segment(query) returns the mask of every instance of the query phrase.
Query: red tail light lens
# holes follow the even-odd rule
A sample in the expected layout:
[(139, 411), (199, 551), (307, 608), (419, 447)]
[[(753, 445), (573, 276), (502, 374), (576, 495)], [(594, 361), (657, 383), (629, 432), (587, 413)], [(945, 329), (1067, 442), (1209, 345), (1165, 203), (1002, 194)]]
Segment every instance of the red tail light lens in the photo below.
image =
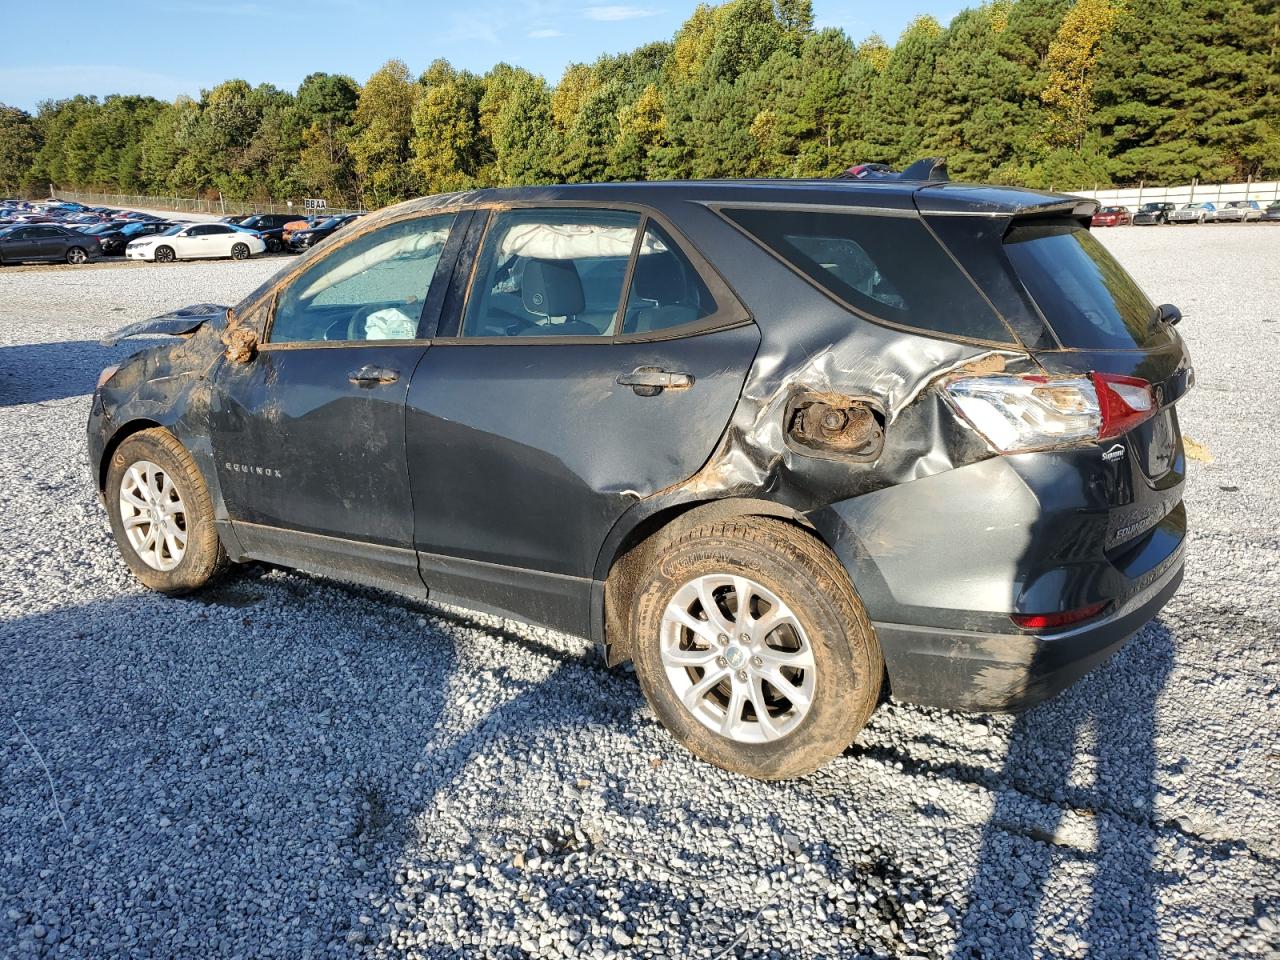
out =
[(1011, 614), (1011, 620), (1020, 628), (1030, 630), (1048, 630), (1060, 628), (1083, 622), (1101, 613), (1108, 605), (1107, 600), (1070, 611), (1045, 614)]
[(1147, 381), (1139, 378), (1093, 372), (1091, 376), (1095, 386), (1102, 421), (1098, 439), (1103, 440), (1121, 435), (1157, 413), (1157, 406), (1152, 385)]

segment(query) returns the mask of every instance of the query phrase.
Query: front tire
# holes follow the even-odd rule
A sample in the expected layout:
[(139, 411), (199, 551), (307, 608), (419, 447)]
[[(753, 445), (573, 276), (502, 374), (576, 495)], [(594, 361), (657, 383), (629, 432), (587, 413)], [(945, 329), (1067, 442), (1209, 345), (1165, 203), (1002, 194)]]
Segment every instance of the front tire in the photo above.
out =
[(82, 265), (88, 261), (88, 255), (84, 249), (79, 247), (71, 247), (66, 254), (66, 263), (73, 265)]
[(266, 252), (273, 254), (278, 253), (282, 250), (282, 246), (281, 242), (275, 239), (267, 239), (265, 242), (266, 248)]
[(745, 518), (695, 527), (662, 547), (638, 581), (631, 623), (631, 651), (642, 690), (661, 723), (691, 752), (714, 765), (758, 779), (779, 780), (812, 772), (841, 753), (853, 741), (877, 705), (885, 666), (869, 620), (842, 566), (824, 545), (801, 529), (773, 518)]
[(231, 257), (235, 260), (245, 260), (251, 255), (248, 246), (243, 243), (236, 243), (231, 250)]
[(168, 246), (161, 246), (156, 249), (154, 256), (155, 262), (162, 263), (171, 263), (175, 261), (176, 257), (174, 250)]
[(213, 509), (207, 486), (189, 453), (169, 432), (158, 428), (141, 431), (126, 438), (113, 454), (106, 479), (106, 500), (112, 532), (124, 559), (138, 580), (150, 589), (175, 596), (201, 588), (220, 576), (230, 564), (213, 523)]

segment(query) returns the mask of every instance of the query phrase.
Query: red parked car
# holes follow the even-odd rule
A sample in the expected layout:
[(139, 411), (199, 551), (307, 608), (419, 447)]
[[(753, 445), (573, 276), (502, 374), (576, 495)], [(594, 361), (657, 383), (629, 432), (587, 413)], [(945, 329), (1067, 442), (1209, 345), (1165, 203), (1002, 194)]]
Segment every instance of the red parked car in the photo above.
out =
[(1119, 206), (1101, 207), (1092, 217), (1091, 224), (1094, 227), (1104, 226), (1111, 227), (1130, 224), (1132, 220), (1131, 214), (1127, 207)]

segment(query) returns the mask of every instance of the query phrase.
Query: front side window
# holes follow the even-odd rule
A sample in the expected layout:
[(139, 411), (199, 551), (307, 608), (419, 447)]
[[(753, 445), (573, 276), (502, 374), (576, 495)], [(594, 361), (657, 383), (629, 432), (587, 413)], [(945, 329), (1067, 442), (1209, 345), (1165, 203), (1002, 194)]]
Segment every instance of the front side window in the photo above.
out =
[(742, 208), (721, 211), (727, 218), (839, 301), (870, 317), (927, 332), (1005, 343), (1013, 341), (1009, 330), (919, 219), (796, 209)]
[(375, 230), (339, 247), (304, 271), (279, 293), (269, 342), (406, 340), (416, 338), (423, 305), (454, 219), (453, 213), (400, 221)]
[(461, 333), (465, 337), (532, 336), (607, 336), (615, 333), (627, 268), (634, 249), (641, 218), (636, 212), (578, 209), (509, 210), (496, 214), (486, 235)]

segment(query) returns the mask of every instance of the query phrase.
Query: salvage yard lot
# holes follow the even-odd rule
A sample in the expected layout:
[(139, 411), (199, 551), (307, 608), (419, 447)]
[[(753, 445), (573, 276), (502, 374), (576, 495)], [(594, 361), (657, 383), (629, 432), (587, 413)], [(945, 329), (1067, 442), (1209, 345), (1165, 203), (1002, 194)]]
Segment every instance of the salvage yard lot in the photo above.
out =
[(174, 601), (142, 591), (119, 558), (86, 473), (83, 430), (97, 370), (142, 345), (96, 346), (104, 332), (191, 302), (233, 302), (284, 265), (279, 259), (94, 269), (36, 268), (0, 272), (0, 651), (8, 716), (0, 743), (0, 953), (37, 956), (351, 956), (1152, 957), (1263, 956), (1280, 954), (1280, 496), (1280, 229), (1253, 225), (1097, 231), (1154, 299), (1180, 305), (1199, 383), (1179, 408), (1183, 433), (1195, 442), (1187, 493), (1191, 533), (1182, 592), (1112, 662), (1054, 701), (1020, 717), (976, 716), (891, 704), (877, 713), (855, 747), (816, 775), (779, 785), (752, 782), (698, 762), (658, 727), (627, 670), (609, 672), (585, 660), (586, 643), (512, 622), (424, 605), (298, 574), (252, 567), (205, 595)]

